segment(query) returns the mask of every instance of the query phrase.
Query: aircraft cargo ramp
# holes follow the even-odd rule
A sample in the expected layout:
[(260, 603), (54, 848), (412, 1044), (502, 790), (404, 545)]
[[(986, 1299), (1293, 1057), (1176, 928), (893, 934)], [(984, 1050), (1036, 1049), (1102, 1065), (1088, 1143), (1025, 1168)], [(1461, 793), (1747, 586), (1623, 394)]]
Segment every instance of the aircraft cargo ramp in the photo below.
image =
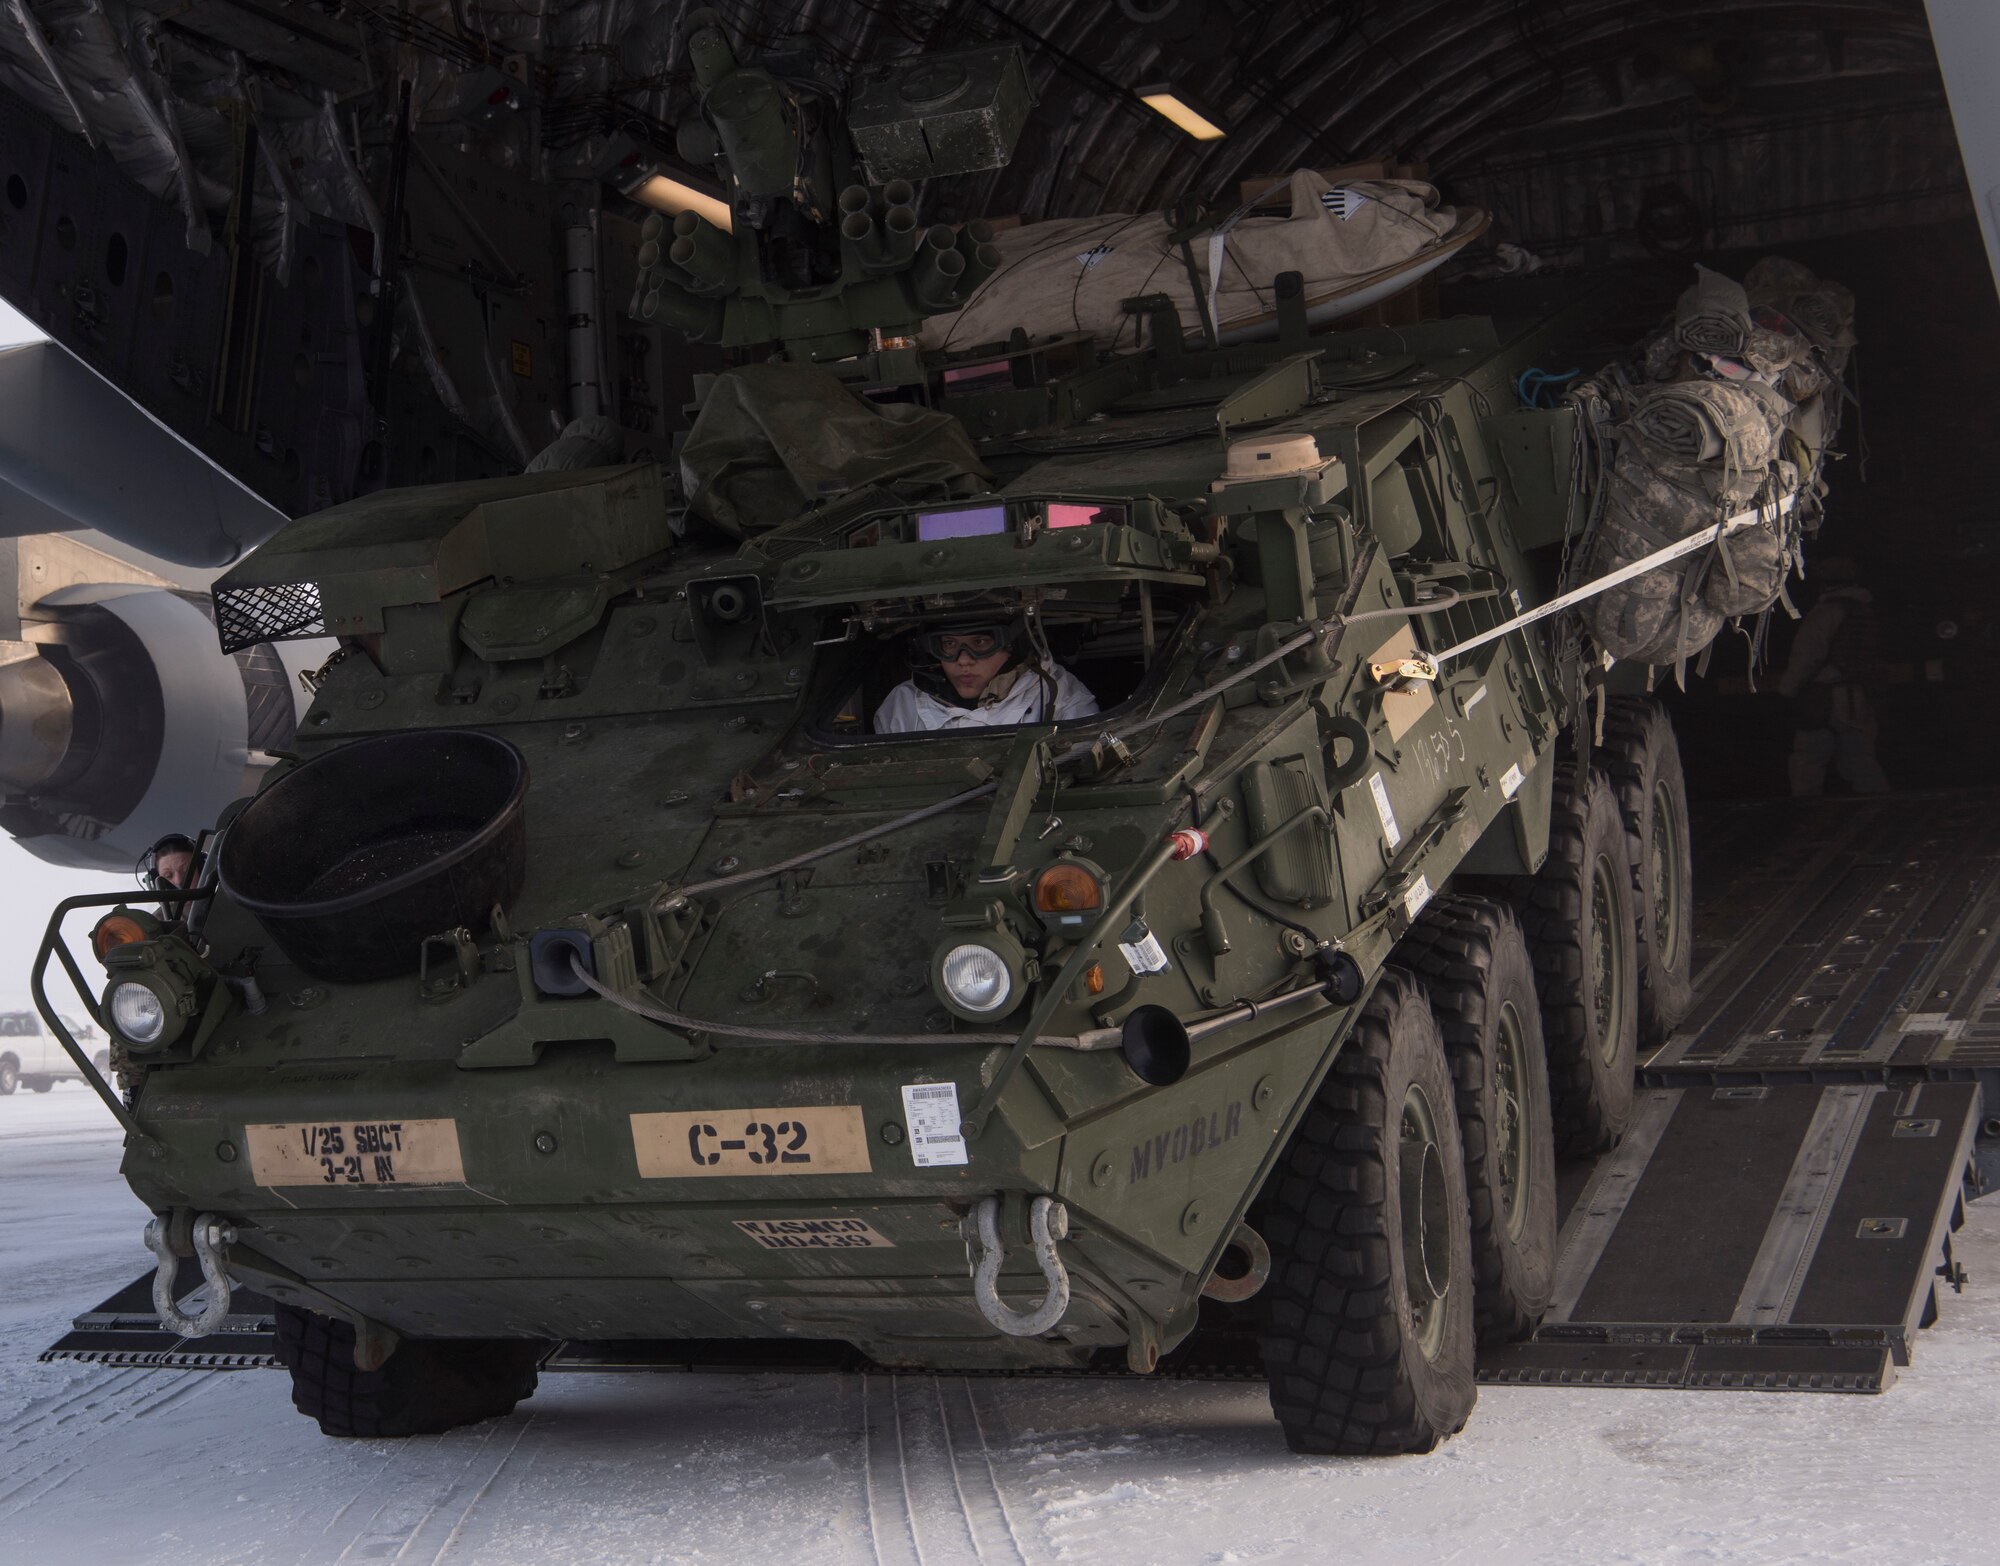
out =
[[(1687, 1024), (1643, 1065), (1635, 1124), (1614, 1153), (1561, 1171), (1565, 1211), (1555, 1304), (1534, 1339), (1482, 1354), (1485, 1383), (1862, 1392), (1883, 1390), (1937, 1310), (1940, 1285), (1963, 1286), (1949, 1243), (1967, 1199), (2000, 1177), (2000, 790), (1716, 806), (1696, 811), (1697, 993)], [(42, 1358), (231, 1369), (273, 1365), (267, 1301), (240, 1289), (224, 1329), (202, 1340), (163, 1333), (151, 1311), (150, 1272), (78, 1319)], [(866, 1362), (840, 1344), (563, 1343), (545, 1369), (867, 1369)], [(1253, 1340), (1219, 1310), (1217, 1326), (1162, 1363), (1163, 1372), (1195, 1377), (1256, 1375)], [(199, 1273), (183, 1263), (183, 1309), (199, 1306)]]
[(1950, 1235), (1994, 1154), (2000, 1109), (2000, 793), (1979, 791), (1712, 807), (1696, 819), (1697, 994), (1685, 1026), (1645, 1063), (1635, 1124), (1618, 1149), (1591, 1168), (1569, 1169), (1556, 1302), (1534, 1340), (1486, 1354), (1480, 1372), (1487, 1382), (1871, 1391), (1885, 1387), (1936, 1310), (1939, 1283), (1963, 1284), (1950, 1256)]

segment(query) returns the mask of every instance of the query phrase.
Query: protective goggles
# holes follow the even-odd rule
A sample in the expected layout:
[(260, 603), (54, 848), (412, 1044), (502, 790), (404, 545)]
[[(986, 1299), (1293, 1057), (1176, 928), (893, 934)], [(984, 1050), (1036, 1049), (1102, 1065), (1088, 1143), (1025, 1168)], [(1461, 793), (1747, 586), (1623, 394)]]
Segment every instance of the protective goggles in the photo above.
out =
[(949, 629), (922, 633), (918, 639), (923, 650), (941, 663), (951, 663), (965, 656), (977, 661), (991, 656), (1009, 645), (1009, 632), (1005, 626), (962, 626)]

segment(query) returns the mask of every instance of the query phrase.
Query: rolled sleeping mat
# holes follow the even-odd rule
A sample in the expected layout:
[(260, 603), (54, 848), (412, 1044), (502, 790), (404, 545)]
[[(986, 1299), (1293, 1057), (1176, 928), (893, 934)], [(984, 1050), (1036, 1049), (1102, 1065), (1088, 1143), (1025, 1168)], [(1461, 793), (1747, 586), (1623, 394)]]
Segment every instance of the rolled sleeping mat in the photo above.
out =
[(1631, 427), (1663, 456), (1681, 464), (1722, 467), (1736, 474), (1760, 473), (1776, 454), (1776, 440), (1790, 406), (1766, 388), (1707, 381), (1684, 381), (1650, 387), (1638, 398), (1630, 417)]
[(1676, 306), (1675, 339), (1687, 351), (1736, 358), (1744, 351), (1752, 329), (1749, 297), (1741, 284), (1707, 267), (1696, 266), (1697, 281), (1682, 294)]

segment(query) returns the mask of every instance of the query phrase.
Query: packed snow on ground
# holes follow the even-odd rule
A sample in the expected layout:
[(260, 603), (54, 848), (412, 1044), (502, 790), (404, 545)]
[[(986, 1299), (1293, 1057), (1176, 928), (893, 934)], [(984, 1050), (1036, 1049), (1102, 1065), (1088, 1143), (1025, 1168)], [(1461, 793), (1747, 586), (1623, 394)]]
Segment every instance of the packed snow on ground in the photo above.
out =
[(138, 1273), (143, 1212), (119, 1179), (114, 1124), (81, 1084), (0, 1100), (0, 1327), (0, 1557), (15, 1566), (356, 1562), (624, 1566), (658, 1563), (1249, 1562), (1587, 1563), (1990, 1563), (2000, 1557), (2000, 1494), (1987, 1473), (2000, 1419), (2000, 1198), (1974, 1205), (1957, 1245), (1972, 1282), (1920, 1342), (1914, 1362), (1884, 1396), (1486, 1389), (1466, 1431), (1430, 1457), (1303, 1461), (1289, 1456), (1255, 1386), (897, 1378), (552, 1375), (514, 1417), (413, 1442), (328, 1440), (290, 1408), (283, 1373), (110, 1370), (34, 1362), (74, 1315)]

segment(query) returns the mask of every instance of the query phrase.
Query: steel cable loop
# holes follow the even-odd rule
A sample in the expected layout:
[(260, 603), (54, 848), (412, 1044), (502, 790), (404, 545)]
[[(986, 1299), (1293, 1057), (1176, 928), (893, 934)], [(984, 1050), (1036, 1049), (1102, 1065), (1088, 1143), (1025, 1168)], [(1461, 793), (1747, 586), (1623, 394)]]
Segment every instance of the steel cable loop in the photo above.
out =
[(733, 873), (694, 884), (663, 895), (654, 903), (655, 908), (664, 910), (681, 904), (693, 897), (778, 875), (946, 812), (996, 791), (999, 783), (990, 780), (926, 807), (770, 865)]
[[(1055, 756), (1049, 765), (1062, 768), (1089, 755), (1104, 740), (1118, 740), (1153, 730), (1208, 702), (1284, 658), (1321, 639), (1331, 644), (1345, 625), (1387, 618), (1406, 618), (1446, 610), (1470, 598), (1496, 596), (1492, 589), (1469, 593), (1447, 588), (1441, 595), (1410, 606), (1397, 606), (1316, 620), (1277, 647), (1199, 691), (1120, 730), (1108, 728), (1091, 740), (1080, 740)], [(658, 911), (680, 906), (695, 897), (770, 878), (919, 823), (996, 792), (999, 781), (990, 780), (935, 803), (775, 863), (714, 878), (660, 894), (652, 905)]]
[[(1015, 1045), (1019, 1037), (1011, 1033), (873, 1034), (828, 1032), (800, 1029), (759, 1028), (702, 1019), (637, 1000), (609, 988), (584, 969), (577, 953), (571, 950), (571, 972), (592, 992), (622, 1009), (656, 1023), (691, 1033), (715, 1034), (769, 1044), (892, 1045), (965, 1046), (983, 1048)], [(1239, 1022), (1254, 1020), (1271, 1010), (1325, 991), (1322, 984), (1308, 983), (1259, 999), (1246, 999), (1230, 1007), (1195, 1014), (1185, 1020), (1192, 1038), (1201, 1038)], [(1106, 1026), (1072, 1035), (1038, 1035), (1034, 1046), (1086, 1052), (1108, 1051), (1123, 1046), (1122, 1027)]]
[[(870, 1044), (987, 1047), (1015, 1045), (1016, 1033), (939, 1033), (915, 1034), (851, 1033), (797, 1029), (762, 1028), (694, 1017), (633, 999), (605, 986), (583, 967), (577, 952), (570, 952), (571, 972), (591, 991), (620, 1008), (660, 1024), (691, 1033), (714, 1034), (772, 1044), (866, 1045)], [(1061, 1035), (1037, 1037), (1036, 1045), (1086, 1051), (1116, 1046), (1119, 1037), (1116, 1029), (1104, 1029), (1105, 1041), (1097, 1042), (1092, 1035)]]
[[(990, 780), (928, 806), (778, 862), (697, 883), (662, 894), (653, 905), (660, 910), (680, 905), (693, 897), (768, 878), (884, 836), (996, 792), (999, 781)], [(1199, 692), (1126, 728), (1125, 733), (1137, 734), (1162, 725), (1208, 701), (1324, 633), (1313, 628), (1290, 639), (1276, 649)], [(1079, 741), (1056, 756), (1051, 764), (1060, 768), (1090, 754), (1096, 741)], [(1107, 737), (1120, 737), (1107, 730)]]

